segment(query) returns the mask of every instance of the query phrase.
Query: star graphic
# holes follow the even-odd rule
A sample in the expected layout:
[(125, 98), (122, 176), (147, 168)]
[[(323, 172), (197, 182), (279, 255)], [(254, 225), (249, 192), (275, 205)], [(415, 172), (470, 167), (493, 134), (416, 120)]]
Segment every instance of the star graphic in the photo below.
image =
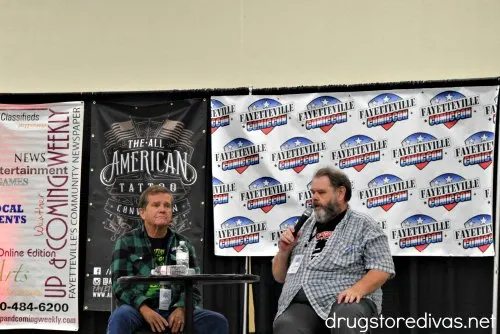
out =
[(483, 136), (481, 138), (482, 141), (486, 141), (488, 138), (484, 133)]
[(385, 185), (386, 184), (390, 181), (389, 180), (386, 176), (383, 180)]
[(409, 140), (407, 140), (405, 141), (406, 145), (410, 145), (411, 143), (411, 141)]
[(243, 145), (243, 144), (240, 140), (238, 143), (238, 147), (242, 147)]
[(297, 139), (295, 142), (295, 145), (298, 146), (301, 144), (301, 141)]
[(446, 97), (447, 101), (451, 101), (452, 99), (451, 93), (450, 95), (449, 93)]
[(323, 105), (327, 105), (328, 103), (329, 102), (325, 99), (322, 101)]
[(474, 143), (474, 139), (471, 138), (469, 141), (470, 144), (473, 144)]
[(440, 101), (437, 97), (435, 100), (434, 98), (434, 103), (437, 104), (441, 103), (440, 102)]
[(378, 102), (376, 101), (374, 101), (370, 104), (374, 107), (376, 107), (378, 104)]
[(483, 217), (481, 220), (481, 224), (483, 225), (486, 224), (486, 219)]
[(417, 142), (422, 142), (423, 140), (423, 138), (420, 134), (418, 138), (417, 136)]
[(438, 186), (440, 183), (437, 179), (434, 183), (434, 186)]
[(239, 218), (236, 222), (237, 227), (238, 226), (242, 225), (242, 222)]
[(391, 99), (387, 96), (385, 96), (384, 100), (383, 98), (384, 103), (388, 103)]
[(420, 225), (423, 223), (423, 220), (420, 216), (417, 220), (417, 224)]
[(233, 146), (229, 145), (226, 147), (230, 150), (233, 148), (231, 147)]
[(356, 143), (359, 145), (362, 141), (359, 137), (356, 139)]
[(266, 101), (264, 104), (265, 109), (266, 108), (269, 107), (269, 103)]
[(251, 186), (253, 189), (257, 189), (257, 184), (256, 186), (255, 184)]
[(266, 180), (263, 182), (264, 186), (268, 186), (269, 184), (268, 180)]
[(453, 180), (449, 175), (446, 179), (447, 184), (448, 183), (451, 183)]
[(371, 187), (376, 187), (377, 186), (377, 182), (375, 181), (374, 180), (371, 184)]

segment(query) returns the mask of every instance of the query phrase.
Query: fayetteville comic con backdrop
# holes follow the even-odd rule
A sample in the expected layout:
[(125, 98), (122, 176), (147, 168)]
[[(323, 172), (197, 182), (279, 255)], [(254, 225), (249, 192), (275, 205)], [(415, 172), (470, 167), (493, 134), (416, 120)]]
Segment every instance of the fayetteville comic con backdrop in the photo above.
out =
[(90, 310), (109, 311), (112, 285), (110, 267), (112, 254), (115, 242), (121, 235), (138, 226), (141, 221), (138, 211), (138, 200), (140, 195), (149, 185), (158, 184), (167, 187), (174, 195), (173, 215), (174, 219), (173, 229), (189, 237), (195, 247), (200, 266), (203, 258), (202, 245), (204, 226), (204, 205), (206, 189), (205, 173), (208, 101), (201, 99), (192, 99), (165, 103), (134, 105), (104, 103), (94, 102), (91, 107), (91, 155), (89, 178), (89, 199), (87, 237), (86, 271), (88, 275), (85, 284), (84, 307)]
[(49, 330), (78, 330), (79, 323), (78, 306), (78, 286), (80, 195), (83, 112), (83, 102), (36, 105), (0, 105), (0, 230), (0, 329), (30, 328)]
[(274, 256), (277, 251), (277, 244), (281, 231), (295, 224), (305, 208), (311, 206), (310, 184), (313, 174), (319, 167), (332, 166), (346, 172), (352, 182), (353, 192), (351, 207), (371, 215), (387, 234), (393, 256), (494, 256), (492, 214), (492, 181), (495, 121), (499, 86), (400, 90), (264, 96), (227, 96), (213, 97), (211, 103), (211, 126), (215, 254), (225, 256)]

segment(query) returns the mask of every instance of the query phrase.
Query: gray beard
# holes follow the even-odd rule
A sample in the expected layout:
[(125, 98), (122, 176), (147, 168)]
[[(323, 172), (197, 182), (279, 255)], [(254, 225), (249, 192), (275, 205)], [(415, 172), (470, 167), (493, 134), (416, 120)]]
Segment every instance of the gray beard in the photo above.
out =
[(330, 202), (326, 206), (318, 206), (314, 208), (314, 215), (315, 219), (317, 222), (322, 224), (327, 222), (331, 220), (340, 213), (340, 207), (335, 203)]

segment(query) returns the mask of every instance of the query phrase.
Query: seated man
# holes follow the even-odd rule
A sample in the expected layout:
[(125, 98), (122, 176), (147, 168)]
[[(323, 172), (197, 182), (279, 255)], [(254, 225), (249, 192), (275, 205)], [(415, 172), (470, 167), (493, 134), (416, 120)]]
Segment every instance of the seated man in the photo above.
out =
[[(160, 265), (176, 265), (175, 250), (180, 240), (184, 240), (189, 250), (189, 266), (199, 272), (193, 245), (186, 238), (172, 231), (169, 226), (172, 220), (172, 212), (173, 196), (166, 188), (159, 186), (151, 186), (142, 193), (139, 200), (139, 212), (144, 223), (138, 228), (127, 233), (117, 240), (112, 258), (112, 270), (113, 292), (120, 306), (111, 314), (108, 324), (108, 334), (119, 334), (132, 333), (146, 325), (150, 325), (152, 332), (163, 332), (175, 334), (183, 331), (185, 318), (183, 289), (177, 284), (168, 284), (162, 292), (161, 309), (160, 308), (160, 286), (155, 284), (125, 285), (116, 283), (119, 277), (132, 275), (149, 276), (154, 268)], [(198, 308), (202, 298), (198, 290), (195, 286), (193, 295), (194, 311), (194, 329), (197, 334), (213, 334), (228, 333), (228, 322), (224, 316), (215, 312)]]
[(311, 185), (314, 213), (306, 222), (296, 237), (292, 234), (293, 228), (283, 232), (280, 238), (278, 254), (273, 258), (272, 272), (275, 280), (284, 284), (278, 304), (278, 309), (273, 326), (274, 334), (312, 333), (321, 333), (331, 328), (331, 333), (343, 334), (352, 333), (365, 333), (371, 316), (376, 316), (381, 312), (382, 292), (380, 287), (395, 274), (394, 266), (387, 237), (374, 220), (365, 214), (352, 210), (348, 204), (351, 197), (351, 183), (345, 174), (337, 170), (329, 168), (322, 168), (315, 173)]

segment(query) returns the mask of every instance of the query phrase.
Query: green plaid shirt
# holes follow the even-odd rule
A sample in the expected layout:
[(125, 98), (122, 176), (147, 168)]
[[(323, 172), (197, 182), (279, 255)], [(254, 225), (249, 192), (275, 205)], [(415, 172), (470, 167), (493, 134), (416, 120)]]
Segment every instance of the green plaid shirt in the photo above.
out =
[[(156, 266), (151, 243), (142, 223), (139, 227), (125, 234), (116, 241), (114, 251), (112, 257), (112, 270), (113, 292), (118, 301), (119, 305), (124, 304), (131, 305), (137, 309), (144, 303), (154, 309), (158, 308), (159, 300), (159, 290), (153, 297), (148, 297), (147, 294), (150, 284), (118, 284), (117, 281), (120, 276), (150, 276), (152, 271)], [(186, 237), (176, 233), (169, 229), (167, 234), (167, 238), (165, 252), (165, 265), (176, 265), (176, 259), (175, 249), (181, 240), (185, 240), (187, 246), (189, 250), (189, 267), (195, 269), (196, 273), (200, 272), (193, 245), (189, 241)], [(166, 283), (166, 288), (172, 289), (172, 297), (171, 308), (184, 307), (184, 289), (182, 285)], [(201, 294), (195, 285), (193, 295), (193, 303), (195, 307), (199, 307), (201, 300)]]

